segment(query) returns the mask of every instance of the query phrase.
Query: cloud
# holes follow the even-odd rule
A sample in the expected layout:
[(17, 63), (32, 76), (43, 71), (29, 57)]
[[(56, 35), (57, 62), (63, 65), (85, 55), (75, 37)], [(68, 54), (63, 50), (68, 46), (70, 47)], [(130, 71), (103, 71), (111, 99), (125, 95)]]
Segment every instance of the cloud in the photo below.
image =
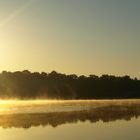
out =
[(4, 26), (20, 15), (22, 13), (29, 7), (32, 5), (35, 0), (28, 0), (27, 2), (22, 5), (22, 6), (15, 10), (9, 15), (0, 22), (0, 28)]

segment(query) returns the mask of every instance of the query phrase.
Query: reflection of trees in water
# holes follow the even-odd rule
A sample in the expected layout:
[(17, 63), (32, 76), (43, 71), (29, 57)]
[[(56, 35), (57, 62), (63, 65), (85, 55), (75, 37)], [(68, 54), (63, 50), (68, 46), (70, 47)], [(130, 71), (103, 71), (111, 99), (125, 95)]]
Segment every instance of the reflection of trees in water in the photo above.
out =
[(83, 122), (88, 121), (89, 121), (92, 123), (100, 121), (106, 122), (118, 120), (125, 120), (129, 121), (133, 117), (138, 118), (136, 117), (140, 116), (140, 106), (122, 107), (114, 106), (111, 107), (101, 107), (96, 109), (79, 111), (63, 112), (48, 113), (36, 114), (20, 114), (2, 115), (0, 117), (0, 126), (2, 126), (4, 128), (9, 128), (13, 127), (20, 128), (24, 128), (26, 129), (31, 127), (34, 126), (34, 127), (39, 126), (45, 126), (50, 125), (53, 127), (55, 127), (62, 124), (71, 123), (76, 123), (79, 121)]

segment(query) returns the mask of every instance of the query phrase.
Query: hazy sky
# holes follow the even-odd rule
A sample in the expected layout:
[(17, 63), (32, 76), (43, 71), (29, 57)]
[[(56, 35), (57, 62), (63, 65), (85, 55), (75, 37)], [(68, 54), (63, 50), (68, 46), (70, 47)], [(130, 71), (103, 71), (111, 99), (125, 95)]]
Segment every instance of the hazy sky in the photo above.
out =
[(33, 71), (44, 71), (49, 72), (53, 70), (64, 73), (86, 74), (87, 75), (92, 73), (99, 75), (103, 74), (128, 75), (135, 76), (140, 78), (140, 0), (0, 0), (0, 71), (4, 70), (13, 71), (27, 69)]

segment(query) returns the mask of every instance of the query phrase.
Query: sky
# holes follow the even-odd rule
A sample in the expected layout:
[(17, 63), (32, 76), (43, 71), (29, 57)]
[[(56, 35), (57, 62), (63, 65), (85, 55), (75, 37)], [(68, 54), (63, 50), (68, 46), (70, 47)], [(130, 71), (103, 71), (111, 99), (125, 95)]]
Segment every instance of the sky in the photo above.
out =
[(100, 75), (104, 74), (119, 75), (128, 75), (140, 78), (140, 5), (140, 0), (0, 0), (0, 71), (6, 70), (9, 71), (21, 71), (27, 69), (31, 71), (40, 71), (50, 72), (55, 69), (58, 72), (69, 74), (87, 75), (92, 74)]

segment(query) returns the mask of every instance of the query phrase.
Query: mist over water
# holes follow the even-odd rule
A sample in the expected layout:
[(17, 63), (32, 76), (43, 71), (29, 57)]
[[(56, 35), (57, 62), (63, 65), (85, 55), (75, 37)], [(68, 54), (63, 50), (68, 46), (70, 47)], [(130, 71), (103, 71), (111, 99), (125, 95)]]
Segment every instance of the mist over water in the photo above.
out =
[(0, 114), (15, 114), (24, 113), (22, 114), (29, 113), (43, 113), (56, 112), (60, 112), (77, 111), (88, 110), (95, 109), (103, 107), (113, 107), (111, 106), (124, 107), (137, 106), (140, 104), (140, 100), (136, 99), (138, 100), (1, 100), (0, 103)]
[(140, 140), (140, 68), (139, 64), (140, 56), (140, 0), (0, 0), (0, 140)]
[(134, 139), (135, 140), (139, 140), (140, 138), (139, 132), (140, 126), (140, 100), (0, 100), (0, 137), (3, 140), (25, 140), (29, 139), (40, 140), (40, 139), (45, 140), (47, 139), (52, 140), (69, 140), (73, 139), (90, 140), (96, 139), (101, 140), (119, 140), (126, 140), (124, 139), (130, 140)]

